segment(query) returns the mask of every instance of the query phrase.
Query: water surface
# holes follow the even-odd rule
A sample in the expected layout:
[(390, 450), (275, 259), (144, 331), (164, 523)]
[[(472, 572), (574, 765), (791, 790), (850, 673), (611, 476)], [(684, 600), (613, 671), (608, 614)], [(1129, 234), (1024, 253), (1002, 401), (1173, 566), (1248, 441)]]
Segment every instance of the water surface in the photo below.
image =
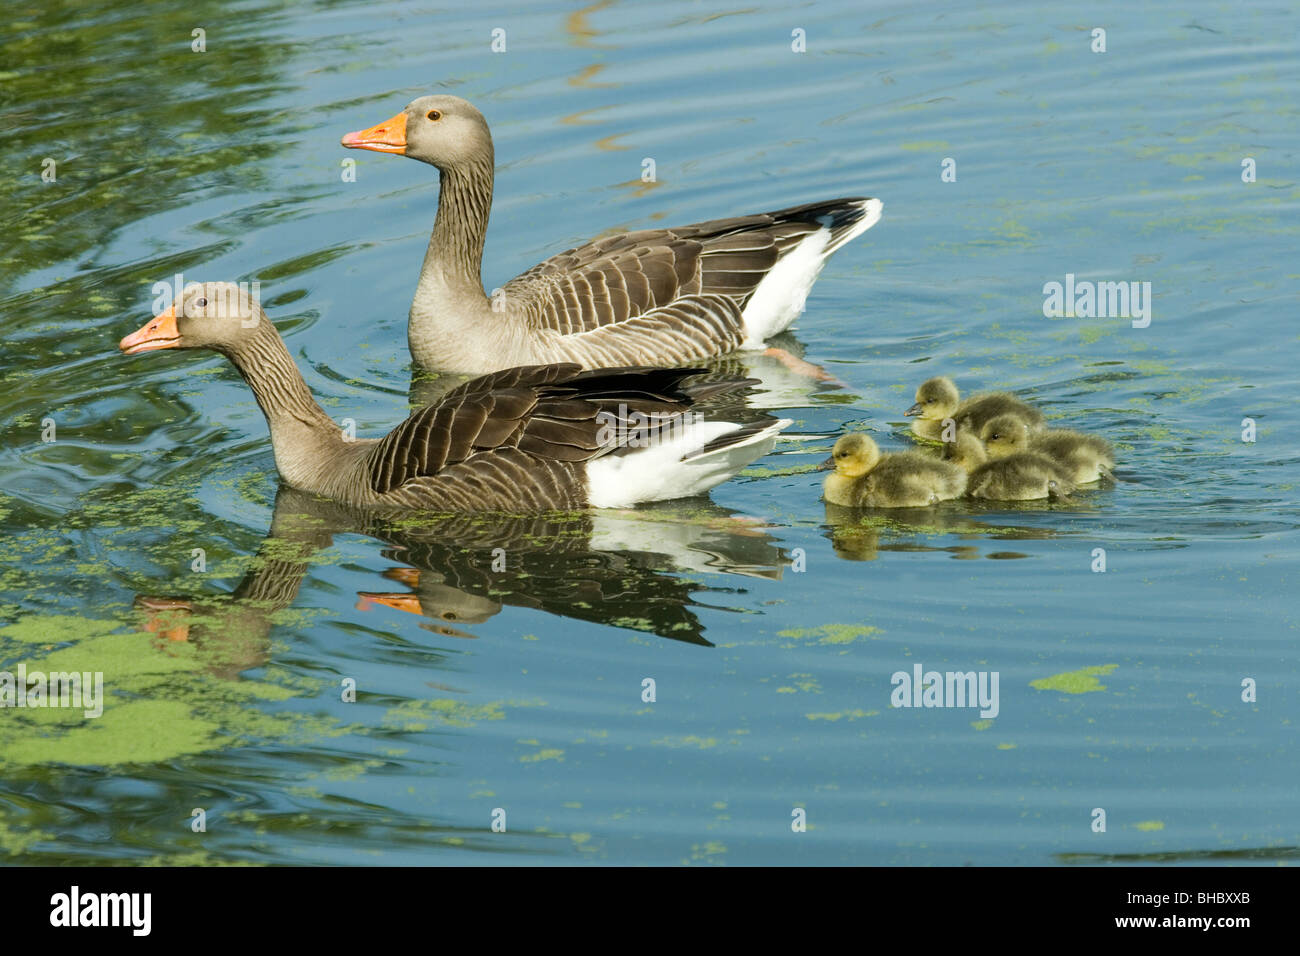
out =
[[(174, 9), (56, 1), (18, 6), (0, 39), (0, 117), (6, 130), (0, 242), (0, 668), (103, 670), (109, 699), (98, 720), (67, 711), (0, 711), (0, 857), (12, 863), (877, 863), (1289, 862), (1299, 854), (1296, 431), (1297, 14), (1284, 6), (1103, 4), (1083, 14), (1075, 5), (756, 4), (723, 11), (691, 3), (462, 7), (390, 2), (204, 2)], [(693, 221), (848, 194), (882, 197), (885, 219), (831, 260), (786, 346), (839, 380), (821, 384), (766, 362), (738, 365), (765, 379), (758, 405), (797, 421), (773, 453), (710, 497), (631, 513), (378, 524), (278, 489), (264, 423), (249, 391), (220, 358), (191, 352), (122, 358), (115, 343), (148, 317), (152, 283), (170, 278), (260, 280), (265, 304), (328, 412), (374, 437), (403, 417), (412, 398), (405, 316), (437, 202), (436, 175), (421, 163), (338, 148), (340, 134), (374, 124), (431, 90), (469, 97), (493, 124), (499, 170), (483, 276), (490, 289), (547, 256), (605, 231)], [(838, 433), (856, 427), (897, 449), (915, 384), (944, 371), (971, 389), (1012, 388), (1041, 403), (1056, 425), (1100, 431), (1120, 448), (1119, 482), (1054, 505), (946, 505), (918, 513), (827, 513), (812, 469)], [(891, 674), (923, 668), (1000, 674), (1000, 713), (890, 707)], [(1151, 282), (1153, 321), (1043, 317), (1043, 285), (1078, 278)], [(207, 833), (190, 830), (194, 807), (208, 810)], [(1096, 26), (1107, 29), (1107, 52), (1091, 52)]]

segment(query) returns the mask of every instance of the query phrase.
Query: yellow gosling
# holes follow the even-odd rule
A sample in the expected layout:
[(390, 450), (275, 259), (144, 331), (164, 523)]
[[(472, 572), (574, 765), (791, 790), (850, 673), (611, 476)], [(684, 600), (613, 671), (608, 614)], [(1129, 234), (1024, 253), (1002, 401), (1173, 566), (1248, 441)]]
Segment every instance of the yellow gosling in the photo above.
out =
[(942, 458), (968, 472), (967, 495), (972, 498), (1011, 501), (1063, 497), (1075, 489), (1067, 469), (1045, 456), (1035, 452), (1019, 452), (990, 460), (984, 445), (970, 433), (959, 431), (955, 442), (945, 443)]
[(1046, 424), (1040, 411), (1007, 392), (980, 393), (961, 402), (957, 386), (950, 378), (939, 376), (927, 380), (918, 387), (915, 394), (915, 403), (904, 414), (909, 417), (915, 417), (912, 427), (913, 432), (920, 437), (938, 441), (942, 436), (944, 420), (952, 418), (958, 430), (969, 430), (978, 435), (987, 421), (1000, 415), (1011, 414), (1020, 417), (1032, 431), (1042, 430)]
[(959, 497), (965, 489), (966, 477), (961, 469), (949, 463), (918, 452), (882, 454), (875, 442), (867, 435), (851, 434), (837, 440), (830, 458), (819, 467), (835, 471), (824, 480), (823, 497), (829, 503), (849, 507), (888, 508), (923, 507)]
[(1043, 455), (1060, 465), (1075, 484), (1086, 484), (1110, 477), (1115, 465), (1114, 451), (1110, 443), (1099, 436), (1063, 429), (1054, 429), (1035, 433), (1028, 430), (1023, 423), (1011, 416), (999, 416), (986, 423), (980, 433), (991, 459), (1024, 452), (1031, 452)]

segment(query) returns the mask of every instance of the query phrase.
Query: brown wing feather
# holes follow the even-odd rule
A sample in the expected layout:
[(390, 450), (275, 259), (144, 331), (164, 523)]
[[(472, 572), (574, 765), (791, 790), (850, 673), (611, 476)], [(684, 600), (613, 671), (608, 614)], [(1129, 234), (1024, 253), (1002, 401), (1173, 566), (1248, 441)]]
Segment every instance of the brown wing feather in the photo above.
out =
[(624, 324), (689, 295), (728, 296), (741, 310), (764, 277), (779, 260), (805, 237), (826, 226), (832, 231), (831, 244), (862, 217), (861, 199), (847, 199), (802, 205), (769, 213), (715, 220), (669, 229), (636, 231), (609, 236), (565, 251), (541, 263), (504, 285), (505, 297), (534, 329), (573, 335)]
[(720, 295), (687, 295), (667, 305), (617, 323), (566, 336), (561, 339), (555, 332), (549, 342), (544, 334), (539, 344), (539, 351), (544, 351), (549, 343), (555, 357), (573, 358), (590, 367), (626, 365), (652, 357), (656, 363), (671, 365), (696, 361), (725, 353), (739, 347), (746, 338), (741, 309), (735, 299)]
[[(703, 370), (694, 368), (659, 369), (615, 368), (583, 372), (576, 364), (512, 368), (474, 379), (447, 393), (438, 404), (419, 409), (369, 451), (365, 467), (371, 490), (396, 502), (434, 500), (444, 492), (456, 499), (475, 494), (494, 503), (515, 484), (518, 498), (537, 494), (554, 498), (547, 507), (564, 507), (571, 492), (560, 487), (567, 468), (619, 449), (620, 442), (609, 442), (611, 424), (628, 424), (635, 412), (650, 418), (648, 423), (637, 419), (642, 435), (653, 436), (675, 424), (676, 418), (691, 407), (701, 390), (682, 382)], [(747, 385), (749, 380), (737, 379), (731, 387)], [(629, 435), (626, 427), (615, 434)]]

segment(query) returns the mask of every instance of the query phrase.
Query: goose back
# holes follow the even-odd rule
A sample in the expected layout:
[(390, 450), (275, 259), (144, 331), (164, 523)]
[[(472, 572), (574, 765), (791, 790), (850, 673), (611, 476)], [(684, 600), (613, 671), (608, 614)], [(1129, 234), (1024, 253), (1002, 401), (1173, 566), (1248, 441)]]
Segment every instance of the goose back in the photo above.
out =
[(703, 371), (696, 368), (582, 370), (574, 364), (513, 368), (481, 377), (451, 390), (435, 405), (420, 409), (369, 450), (364, 467), (355, 474), (350, 496), (363, 503), (411, 508), (432, 507), (450, 511), (579, 509), (589, 504), (585, 465), (606, 454), (621, 454), (653, 442), (680, 425), (682, 416), (696, 400), (714, 392), (750, 384), (746, 379), (690, 387), (684, 380)]

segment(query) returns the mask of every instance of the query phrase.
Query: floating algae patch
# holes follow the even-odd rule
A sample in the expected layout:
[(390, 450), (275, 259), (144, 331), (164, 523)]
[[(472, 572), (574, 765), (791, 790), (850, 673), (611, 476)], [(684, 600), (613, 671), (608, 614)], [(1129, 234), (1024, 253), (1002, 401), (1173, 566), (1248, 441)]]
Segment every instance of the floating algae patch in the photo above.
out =
[(563, 761), (565, 750), (557, 748), (544, 748), (534, 753), (522, 755), (518, 758), (520, 762), (527, 763), (538, 762), (548, 760)]
[(819, 470), (819, 466), (815, 463), (803, 463), (784, 467), (762, 466), (748, 467), (738, 472), (739, 477), (750, 478), (765, 478), (786, 477), (812, 473)]
[(684, 749), (697, 748), (703, 750), (714, 749), (720, 741), (715, 737), (701, 737), (697, 735), (678, 735), (652, 740), (650, 746), (659, 746), (677, 749)]
[(53, 645), (109, 635), (122, 626), (118, 622), (96, 620), (73, 615), (51, 616), (29, 615), (12, 624), (0, 629), (0, 660), (7, 659), (10, 649), (5, 647), (4, 641), (15, 641), (27, 643)]
[[(98, 700), (82, 698), (79, 706), (6, 708), (0, 721), (0, 767), (7, 769), (48, 764), (106, 766), (167, 761), (183, 756), (241, 745), (251, 741), (281, 740), (305, 732), (314, 737), (335, 730), (335, 721), (300, 713), (265, 713), (258, 704), (294, 697), (296, 692), (278, 684), (261, 681), (222, 678), (209, 671), (212, 656), (189, 642), (160, 640), (155, 634), (122, 630), (122, 623), (69, 616), (30, 616), (0, 630), (0, 659), (12, 673), (15, 659), (23, 661), (29, 680), (34, 673), (103, 674)], [(36, 657), (30, 654), (35, 645), (65, 645)], [(86, 716), (99, 705), (103, 712), (98, 716)]]
[(0, 813), (0, 855), (6, 855), (15, 856), (23, 853), (34, 844), (53, 839), (53, 834), (28, 827), (21, 824), (15, 825), (11, 823), (5, 814)]
[(103, 716), (58, 735), (21, 735), (14, 741), (6, 730), (0, 736), (4, 741), (3, 763), (7, 765), (66, 764), (83, 766), (158, 762), (210, 749), (214, 746), (218, 725), (195, 716), (184, 702), (176, 701), (149, 700), (129, 700), (105, 709)]
[(782, 630), (778, 632), (778, 636), (801, 640), (816, 639), (817, 643), (824, 644), (840, 645), (853, 643), (860, 638), (869, 637), (883, 632), (881, 628), (865, 625), (828, 624), (813, 628), (802, 628)]
[(490, 702), (478, 705), (449, 698), (438, 698), (429, 700), (408, 700), (388, 710), (382, 719), (383, 726), (410, 732), (426, 731), (430, 724), (442, 724), (455, 727), (468, 727), (485, 720), (500, 720), (505, 718), (504, 702)]
[(822, 689), (818, 681), (813, 675), (804, 673), (796, 673), (787, 676), (793, 686), (787, 685), (781, 686), (776, 689), (776, 693), (791, 694), (800, 692), (809, 693), (821, 693)]
[[(88, 498), (77, 511), (69, 514), (66, 519), (71, 527), (100, 529), (117, 528), (134, 532), (144, 529), (165, 530), (178, 537), (188, 535), (200, 540), (211, 527), (211, 519), (197, 509), (197, 480), (189, 479), (184, 482), (175, 481), (167, 485), (132, 490), (126, 493)], [(195, 507), (192, 512), (181, 511), (182, 507)]]
[(1162, 821), (1143, 821), (1133, 824), (1133, 828), (1147, 832), (1163, 830), (1165, 825)]
[(823, 720), (833, 722), (846, 719), (850, 721), (879, 715), (879, 710), (865, 711), (858, 709), (851, 709), (838, 712), (820, 713), (805, 713), (805, 718), (809, 720)]
[(1031, 681), (1030, 686), (1039, 690), (1054, 690), (1071, 694), (1078, 694), (1103, 690), (1107, 687), (1096, 678), (1110, 674), (1119, 665), (1107, 664), (1059, 674)]

